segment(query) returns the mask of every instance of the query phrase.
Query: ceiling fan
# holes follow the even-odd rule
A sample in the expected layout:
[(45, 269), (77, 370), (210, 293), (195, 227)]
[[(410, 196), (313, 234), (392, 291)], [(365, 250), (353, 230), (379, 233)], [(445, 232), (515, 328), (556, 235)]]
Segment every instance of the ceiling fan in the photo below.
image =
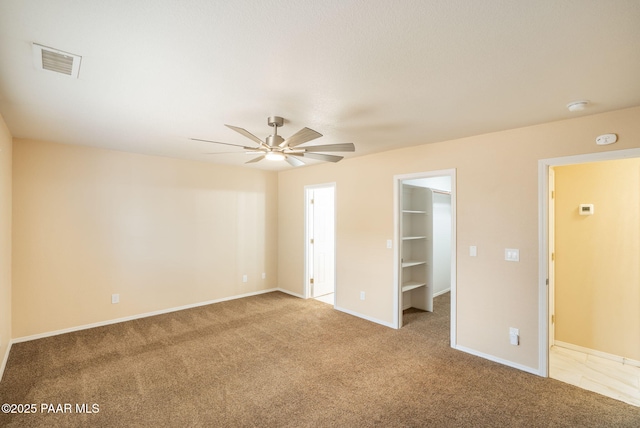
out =
[(308, 158), (337, 163), (344, 157), (318, 152), (351, 152), (355, 151), (354, 143), (346, 143), (306, 146), (300, 146), (323, 135), (318, 132), (306, 127), (286, 139), (277, 134), (278, 127), (284, 126), (284, 118), (277, 116), (272, 116), (267, 119), (268, 125), (274, 128), (274, 133), (263, 141), (243, 128), (229, 125), (224, 125), (229, 128), (256, 142), (259, 146), (253, 147), (215, 141), (191, 138), (191, 140), (241, 147), (248, 154), (258, 154), (258, 156), (245, 163), (253, 163), (258, 162), (264, 159), (276, 161), (284, 160), (294, 167), (304, 165), (302, 158)]

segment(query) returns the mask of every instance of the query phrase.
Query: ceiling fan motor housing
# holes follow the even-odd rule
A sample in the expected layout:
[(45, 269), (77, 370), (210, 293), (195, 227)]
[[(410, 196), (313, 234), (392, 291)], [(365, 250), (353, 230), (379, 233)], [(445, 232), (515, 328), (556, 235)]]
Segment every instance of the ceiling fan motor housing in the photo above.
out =
[(266, 138), (266, 143), (271, 147), (276, 147), (280, 145), (284, 140), (283, 137), (280, 136), (276, 134), (275, 135), (271, 135)]

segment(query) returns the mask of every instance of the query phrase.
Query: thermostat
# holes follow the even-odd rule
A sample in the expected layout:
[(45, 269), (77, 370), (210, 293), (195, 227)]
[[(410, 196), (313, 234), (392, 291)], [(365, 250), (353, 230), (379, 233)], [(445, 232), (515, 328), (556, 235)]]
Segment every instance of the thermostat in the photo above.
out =
[(579, 207), (579, 214), (582, 215), (593, 215), (594, 213), (594, 205), (592, 204), (580, 204)]

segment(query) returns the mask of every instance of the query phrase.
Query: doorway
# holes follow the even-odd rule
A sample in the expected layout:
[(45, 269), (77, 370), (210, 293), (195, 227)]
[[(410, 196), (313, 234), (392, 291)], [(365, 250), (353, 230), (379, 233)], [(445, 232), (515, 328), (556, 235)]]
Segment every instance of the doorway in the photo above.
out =
[(305, 279), (305, 298), (313, 298), (330, 304), (335, 305), (335, 218), (335, 183), (305, 186), (305, 208), (306, 212), (305, 243), (306, 260)]
[(410, 306), (430, 312), (433, 308), (433, 297), (450, 292), (451, 320), (450, 338), (453, 347), (456, 340), (456, 295), (455, 182), (455, 169), (394, 176), (394, 211), (395, 229), (394, 240), (395, 244), (394, 261), (394, 312), (395, 328), (401, 328), (403, 324), (403, 310)]
[[(638, 277), (637, 264), (638, 211), (637, 206), (638, 180), (640, 149), (625, 150), (544, 160), (540, 162), (540, 229), (541, 233), (540, 310), (540, 374), (640, 406), (640, 389), (631, 387), (640, 375), (640, 361), (635, 360), (640, 345), (636, 339), (638, 331), (628, 332), (627, 328), (637, 328)], [(627, 381), (630, 374), (635, 377), (633, 382)]]

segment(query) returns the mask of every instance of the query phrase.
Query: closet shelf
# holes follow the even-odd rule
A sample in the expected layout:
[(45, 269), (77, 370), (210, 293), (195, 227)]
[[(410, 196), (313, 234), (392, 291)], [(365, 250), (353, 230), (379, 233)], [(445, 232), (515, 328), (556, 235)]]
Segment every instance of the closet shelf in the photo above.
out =
[(400, 260), (399, 278), (401, 293), (402, 310), (411, 307), (426, 311), (432, 310), (432, 289), (430, 285), (432, 281), (430, 267), (433, 263), (430, 245), (434, 239), (432, 230), (433, 204), (432, 192), (427, 188), (403, 183), (400, 204), (399, 232), (402, 239), (399, 250)]
[(409, 260), (402, 262), (402, 268), (409, 267), (424, 264), (426, 264), (426, 261), (422, 260)]
[(423, 286), (426, 286), (426, 283), (422, 282), (416, 282), (410, 281), (402, 284), (402, 292), (406, 292)]

